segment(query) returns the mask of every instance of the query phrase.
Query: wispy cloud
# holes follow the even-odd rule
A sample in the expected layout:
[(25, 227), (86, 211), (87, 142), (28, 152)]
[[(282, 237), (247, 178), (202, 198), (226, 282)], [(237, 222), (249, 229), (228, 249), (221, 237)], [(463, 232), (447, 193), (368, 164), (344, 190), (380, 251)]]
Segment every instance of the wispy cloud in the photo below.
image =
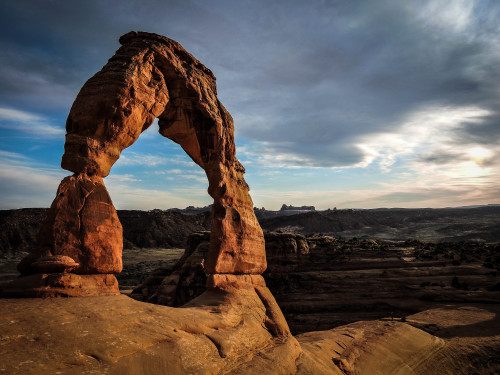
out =
[(0, 150), (0, 160), (5, 160), (3, 161), (9, 160), (12, 162), (26, 161), (31, 160), (26, 156), (24, 155), (19, 153), (6, 151), (4, 150)]
[[(390, 205), (389, 199), (410, 205), (442, 205), (469, 199), (472, 203), (494, 198), (499, 178), (500, 113), (497, 108), (500, 97), (500, 2), (475, 0), (369, 1), (301, 1), (203, 2), (169, 1), (152, 5), (112, 0), (101, 4), (80, 0), (71, 1), (71, 8), (56, 1), (50, 8), (35, 0), (0, 3), (0, 13), (5, 15), (5, 27), (13, 32), (0, 36), (0, 131), (2, 135), (17, 132), (26, 136), (14, 138), (61, 137), (65, 129), (39, 113), (49, 108), (63, 117), (84, 81), (98, 70), (118, 46), (117, 38), (125, 30), (140, 29), (145, 23), (155, 25), (154, 31), (176, 39), (216, 74), (219, 97), (235, 119), (236, 137), (246, 146), (238, 147), (238, 156), (246, 168), (255, 201), (312, 204), (355, 206)], [(193, 172), (196, 168), (190, 158), (179, 156), (179, 147), (148, 147), (164, 142), (155, 125), (129, 150), (125, 150), (113, 170), (119, 174), (109, 178), (110, 185), (121, 184), (123, 191), (141, 186), (147, 195), (148, 187), (173, 186), (176, 180), (185, 185), (201, 186), (206, 176)], [(11, 165), (37, 169), (36, 165), (20, 156), (4, 154)], [(7, 148), (23, 154), (37, 143), (20, 143)], [(190, 192), (175, 192), (175, 196), (190, 199)], [(174, 196), (156, 195), (167, 200)]]
[(0, 107), (0, 128), (18, 131), (38, 137), (62, 137), (65, 133), (65, 129), (61, 127), (51, 124), (48, 118), (28, 112), (10, 108)]
[(169, 162), (169, 158), (164, 157), (155, 155), (147, 154), (140, 154), (136, 152), (128, 152), (126, 156), (122, 154), (118, 160), (115, 165), (118, 166), (132, 166), (136, 165), (151, 166), (149, 167), (155, 166), (164, 165)]
[(154, 189), (140, 188), (124, 183), (119, 183), (105, 179), (105, 182), (113, 202), (117, 209), (140, 209), (144, 210), (159, 209), (166, 209), (174, 207), (182, 208), (191, 205), (203, 206), (212, 203), (212, 200), (206, 191), (202, 189), (188, 189), (188, 191), (181, 189), (177, 189), (173, 192)]
[(417, 10), (417, 16), (419, 20), (436, 29), (443, 29), (443, 32), (449, 32), (458, 33), (466, 31), (467, 27), (473, 22), (473, 11), (476, 1), (472, 0), (433, 0), (424, 4), (421, 8)]
[(118, 182), (137, 182), (141, 181), (140, 179), (136, 178), (137, 177), (131, 174), (112, 174), (108, 176), (107, 176), (105, 180), (107, 182), (113, 182), (111, 183)]
[(444, 183), (432, 185), (427, 185), (423, 183), (417, 183), (413, 180), (397, 181), (391, 184), (375, 184), (369, 188), (357, 189), (322, 190), (318, 189), (296, 190), (254, 189), (252, 195), (255, 206), (278, 210), (282, 203), (297, 205), (315, 205), (317, 209), (338, 208), (369, 208), (392, 207), (441, 207), (479, 204), (500, 203), (500, 187), (495, 183), (490, 183), (479, 189), (472, 185), (461, 185), (450, 186)]
[(174, 157), (149, 154), (130, 151), (122, 154), (118, 160), (115, 165), (120, 167), (125, 166), (139, 166), (156, 167), (168, 165), (174, 165), (186, 167), (191, 167), (195, 166), (195, 163), (191, 161), (186, 157), (174, 156)]
[(24, 207), (49, 207), (55, 196), (57, 188), (60, 182), (65, 175), (63, 171), (40, 164), (35, 161), (17, 153), (7, 152), (2, 150), (0, 153), (0, 208), (5, 209)]

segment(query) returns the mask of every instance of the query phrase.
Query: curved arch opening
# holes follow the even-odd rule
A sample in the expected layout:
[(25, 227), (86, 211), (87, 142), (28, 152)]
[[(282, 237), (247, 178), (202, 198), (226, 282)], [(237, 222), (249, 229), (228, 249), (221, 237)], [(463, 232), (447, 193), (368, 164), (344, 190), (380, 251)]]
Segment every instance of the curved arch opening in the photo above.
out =
[(105, 182), (114, 204), (117, 209), (137, 210), (145, 210), (179, 208), (190, 206), (204, 207), (212, 204), (213, 200), (207, 193), (208, 180), (203, 169), (195, 163), (191, 159), (178, 144), (163, 136), (159, 132), (158, 119), (151, 126), (143, 132), (136, 142), (122, 152), (120, 157), (111, 170)]

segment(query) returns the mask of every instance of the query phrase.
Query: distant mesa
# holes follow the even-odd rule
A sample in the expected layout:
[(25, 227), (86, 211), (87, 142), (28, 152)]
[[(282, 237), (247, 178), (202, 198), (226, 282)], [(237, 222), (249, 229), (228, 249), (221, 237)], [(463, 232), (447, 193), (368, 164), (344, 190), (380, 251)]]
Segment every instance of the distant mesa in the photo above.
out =
[(181, 213), (188, 215), (194, 215), (206, 212), (210, 212), (212, 209), (213, 204), (210, 204), (210, 205), (202, 207), (189, 206), (183, 209), (175, 208), (168, 209), (168, 211), (180, 212)]
[(283, 204), (280, 210), (281, 211), (314, 211), (316, 210), (314, 206), (293, 206), (291, 205), (289, 206), (285, 204)]

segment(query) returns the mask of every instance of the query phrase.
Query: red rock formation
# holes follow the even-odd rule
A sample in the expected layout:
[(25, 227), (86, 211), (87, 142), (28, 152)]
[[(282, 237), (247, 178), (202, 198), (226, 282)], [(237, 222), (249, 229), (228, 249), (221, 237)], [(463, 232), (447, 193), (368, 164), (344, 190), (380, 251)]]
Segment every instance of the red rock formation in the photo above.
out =
[(60, 166), (76, 174), (63, 180), (38, 237), (38, 248), (20, 263), (19, 269), (24, 275), (37, 272), (35, 265), (42, 257), (58, 255), (68, 256), (79, 265), (73, 271), (79, 274), (109, 274), (121, 272), (122, 231), (113, 206), (102, 181), (125, 148), (133, 144), (144, 130), (150, 126), (155, 117), (159, 118), (160, 133), (179, 144), (198, 165), (205, 170), (209, 183), (208, 193), (215, 199), (212, 210), (212, 227), (209, 252), (204, 267), (207, 274), (260, 275), (266, 268), (266, 262), (263, 233), (254, 214), (248, 186), (243, 177), (244, 169), (235, 156), (233, 119), (217, 98), (216, 83), (213, 73), (187, 52), (175, 41), (155, 34), (130, 32), (120, 38), (121, 47), (102, 69), (85, 83), (73, 104), (67, 120), (65, 150)]
[(153, 34), (131, 32), (120, 38), (122, 46), (98, 74), (88, 80), (78, 95), (68, 117), (65, 150), (62, 160), (62, 167), (74, 172), (105, 177), (123, 149), (135, 142), (142, 132), (150, 126), (155, 117), (159, 118), (160, 133), (178, 143), (194, 161), (204, 169), (209, 181), (209, 193), (214, 199), (212, 214), (212, 231), (210, 253), (205, 267), (208, 273), (261, 274), (266, 268), (264, 244), (262, 232), (253, 212), (253, 204), (248, 192), (248, 187), (243, 178), (244, 169), (235, 156), (234, 131), (233, 120), (217, 98), (215, 78), (211, 72), (173, 40)]

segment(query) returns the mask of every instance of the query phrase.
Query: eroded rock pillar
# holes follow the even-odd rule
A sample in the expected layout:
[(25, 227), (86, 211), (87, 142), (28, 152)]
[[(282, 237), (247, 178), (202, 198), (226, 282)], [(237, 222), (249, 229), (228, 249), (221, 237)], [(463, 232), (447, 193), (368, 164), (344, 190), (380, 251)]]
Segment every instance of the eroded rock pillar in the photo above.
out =
[(24, 277), (17, 280), (9, 293), (32, 297), (71, 296), (106, 295), (120, 294), (115, 274), (122, 271), (122, 249), (123, 245), (122, 228), (115, 209), (101, 177), (80, 173), (64, 178), (60, 185), (56, 196), (42, 225), (37, 238), (37, 247), (19, 263), (18, 269)]

